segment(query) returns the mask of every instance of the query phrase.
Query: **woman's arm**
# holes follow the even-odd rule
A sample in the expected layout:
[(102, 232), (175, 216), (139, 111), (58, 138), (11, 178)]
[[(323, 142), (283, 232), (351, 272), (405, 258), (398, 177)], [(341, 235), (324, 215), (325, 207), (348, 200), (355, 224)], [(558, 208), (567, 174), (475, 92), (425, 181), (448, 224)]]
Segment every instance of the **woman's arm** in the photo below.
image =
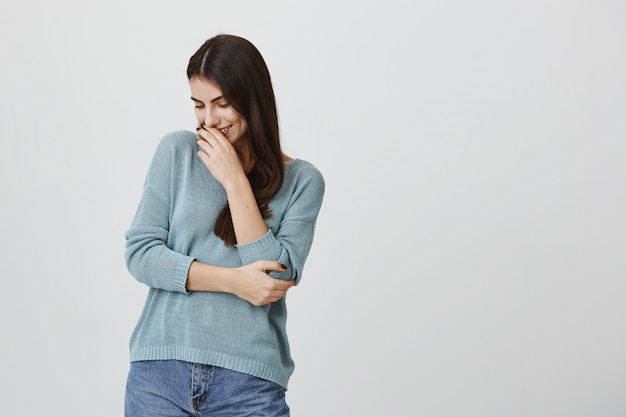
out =
[(293, 286), (294, 282), (275, 279), (268, 276), (267, 271), (272, 270), (280, 271), (284, 268), (278, 262), (268, 261), (262, 261), (236, 268), (228, 268), (209, 265), (195, 261), (190, 264), (186, 286), (187, 291), (207, 291), (232, 293), (258, 307), (278, 300), (286, 294), (287, 290)]
[(322, 175), (314, 166), (300, 160), (296, 171), (291, 171), (283, 186), (289, 195), (285, 194), (279, 197), (281, 213), (274, 213), (280, 216), (280, 224), (255, 241), (240, 245), (236, 245), (240, 258), (243, 264), (251, 263), (257, 260), (268, 259), (276, 260), (288, 267), (283, 271), (270, 271), (269, 276), (285, 280), (295, 280), (296, 286), (302, 277), (302, 273), (306, 259), (312, 246), (317, 217), (323, 200), (325, 185)]
[(258, 239), (267, 233), (268, 229), (258, 207), (253, 191), (241, 162), (240, 158), (232, 144), (223, 136), (219, 130), (211, 127), (198, 130), (199, 137), (198, 144), (204, 151), (197, 152), (199, 157), (211, 173), (222, 185), (226, 191), (237, 243), (242, 244), (248, 243)]
[(216, 179), (222, 184), (226, 191), (234, 227), (238, 251), (243, 265), (260, 260), (275, 260), (288, 267), (281, 271), (271, 270), (269, 274), (271, 277), (299, 282), (305, 261), (311, 248), (316, 220), (323, 198), (325, 186), (323, 176), (311, 164), (303, 171), (294, 187), (289, 206), (282, 216), (280, 227), (276, 232), (269, 230), (261, 215), (248, 180), (245, 174), (236, 151), (232, 145), (217, 129), (198, 130), (200, 138), (197, 143), (204, 151), (198, 152), (198, 156)]

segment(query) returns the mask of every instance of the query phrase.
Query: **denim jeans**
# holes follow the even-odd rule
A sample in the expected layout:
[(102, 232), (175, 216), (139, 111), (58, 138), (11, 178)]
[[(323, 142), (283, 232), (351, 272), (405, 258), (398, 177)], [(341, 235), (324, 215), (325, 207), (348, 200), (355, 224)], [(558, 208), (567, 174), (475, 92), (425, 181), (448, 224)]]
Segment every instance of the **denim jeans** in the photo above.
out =
[(125, 403), (125, 417), (203, 417), (207, 416), (226, 417), (262, 416), (287, 417), (291, 414), (285, 400), (285, 389), (278, 384), (249, 375), (218, 367), (172, 360), (164, 361), (146, 361), (132, 362), (127, 381)]

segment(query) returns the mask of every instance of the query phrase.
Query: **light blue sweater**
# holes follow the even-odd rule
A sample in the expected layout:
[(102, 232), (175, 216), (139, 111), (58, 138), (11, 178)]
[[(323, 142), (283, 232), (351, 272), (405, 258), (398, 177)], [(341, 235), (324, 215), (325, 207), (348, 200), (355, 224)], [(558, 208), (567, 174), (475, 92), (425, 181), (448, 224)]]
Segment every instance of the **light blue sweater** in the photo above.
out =
[(257, 307), (229, 293), (203, 292), (187, 292), (185, 287), (188, 270), (192, 261), (234, 268), (260, 260), (275, 260), (287, 266), (287, 271), (270, 273), (274, 278), (299, 281), (313, 238), (316, 219), (321, 206), (324, 192), (324, 180), (319, 171), (310, 163), (297, 159), (285, 167), (285, 179), (281, 189), (271, 202), (272, 217), (265, 221), (271, 230), (259, 240), (229, 248), (213, 232), (215, 219), (227, 200), (225, 191), (197, 156), (196, 132), (178, 131), (166, 135), (159, 144), (148, 172), (139, 206), (126, 237), (126, 262), (129, 271), (136, 279), (150, 287), (145, 305), (130, 341), (130, 361), (174, 359), (223, 367), (272, 381), (286, 388), (294, 368), (286, 333), (286, 312), (285, 296), (277, 302)]

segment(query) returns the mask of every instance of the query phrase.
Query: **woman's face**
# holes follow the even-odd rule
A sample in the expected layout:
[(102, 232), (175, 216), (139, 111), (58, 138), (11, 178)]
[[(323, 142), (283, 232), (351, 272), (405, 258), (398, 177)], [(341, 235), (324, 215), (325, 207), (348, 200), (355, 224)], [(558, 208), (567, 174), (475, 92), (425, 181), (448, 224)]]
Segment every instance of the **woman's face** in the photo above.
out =
[(221, 131), (224, 136), (233, 144), (247, 144), (248, 140), (248, 128), (246, 120), (237, 113), (222, 95), (221, 89), (216, 85), (209, 81), (198, 77), (194, 77), (190, 80), (191, 98), (195, 106), (195, 114), (199, 124), (208, 127), (214, 127)]

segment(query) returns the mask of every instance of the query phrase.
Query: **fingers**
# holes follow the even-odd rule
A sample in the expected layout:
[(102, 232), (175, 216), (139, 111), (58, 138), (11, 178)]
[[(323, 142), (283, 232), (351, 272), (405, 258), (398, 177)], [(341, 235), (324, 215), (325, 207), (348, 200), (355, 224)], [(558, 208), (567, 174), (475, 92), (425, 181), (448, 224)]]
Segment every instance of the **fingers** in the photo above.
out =
[(279, 271), (283, 272), (287, 270), (287, 266), (275, 261), (261, 260), (239, 267), (243, 274), (240, 283), (243, 285), (233, 293), (255, 305), (259, 306), (280, 300), (295, 284), (295, 280), (287, 280), (270, 277), (267, 272), (274, 271)]
[(279, 263), (281, 262), (274, 261), (260, 260), (262, 261), (257, 261), (258, 266), (264, 270), (267, 271), (271, 271), (284, 272), (288, 269), (286, 265)]
[(213, 127), (205, 128), (205, 130), (209, 132), (212, 138), (219, 143), (223, 143), (226, 139), (222, 133), (217, 129)]
[(198, 152), (198, 156), (203, 160), (205, 164), (210, 164), (210, 156), (216, 156), (218, 153), (218, 147), (221, 146), (219, 141), (216, 137), (216, 133), (221, 134), (217, 129), (211, 128), (205, 129), (197, 128), (198, 135), (198, 139), (196, 142), (204, 152)]
[(196, 128), (200, 139), (205, 141), (214, 147), (220, 144), (223, 144), (228, 142), (222, 133), (217, 129), (213, 127), (208, 127), (204, 126)]
[(198, 150), (197, 155), (203, 162), (207, 167), (210, 162), (209, 155), (205, 152), (201, 151), (199, 151)]
[(267, 277), (267, 280), (263, 286), (246, 295), (239, 296), (256, 306), (260, 306), (275, 302), (276, 302), (286, 295), (287, 291), (294, 285), (294, 281), (286, 281)]
[(271, 302), (275, 302), (279, 300), (286, 295), (287, 291), (294, 285), (294, 281), (287, 281), (279, 280), (275, 279), (274, 288), (270, 293), (263, 297), (264, 304)]
[(280, 298), (285, 295), (288, 290), (295, 284), (295, 280), (283, 280), (270, 277), (271, 281), (270, 282), (271, 287), (270, 291), (272, 295), (277, 297), (276, 300)]
[(231, 154), (232, 146), (229, 141), (225, 138), (219, 130), (215, 128), (209, 128), (205, 127), (203, 128), (196, 128), (198, 135), (197, 143), (208, 157), (209, 158), (203, 158), (206, 164), (212, 157), (227, 158)]
[(197, 128), (198, 137), (197, 142), (201, 147), (207, 151), (211, 150), (213, 147), (212, 142), (214, 143), (215, 140), (211, 133), (201, 128)]
[(209, 155), (213, 149), (206, 141), (199, 139), (196, 142), (204, 152), (201, 151), (197, 153), (200, 155), (204, 155), (205, 157)]
[(274, 283), (274, 290), (279, 292), (282, 291), (284, 296), (284, 293), (293, 286), (295, 281), (291, 280), (285, 280), (273, 279), (277, 282)]
[[(262, 261), (256, 261), (256, 267), (266, 273), (270, 271), (274, 271), (285, 272), (288, 266), (282, 264), (278, 262), (270, 261)], [(293, 286), (295, 281), (291, 280), (287, 280), (274, 278), (268, 275), (269, 280), (268, 282), (273, 290), (285, 290), (285, 291)]]
[[(267, 285), (266, 290), (268, 292), (264, 295), (264, 299), (268, 302), (275, 302), (284, 297), (290, 288), (294, 286), (295, 282), (294, 280), (283, 280), (267, 276), (266, 285)], [(260, 266), (266, 273), (270, 271), (279, 271), (284, 272), (287, 268), (286, 266), (278, 262), (270, 261), (259, 261)]]

